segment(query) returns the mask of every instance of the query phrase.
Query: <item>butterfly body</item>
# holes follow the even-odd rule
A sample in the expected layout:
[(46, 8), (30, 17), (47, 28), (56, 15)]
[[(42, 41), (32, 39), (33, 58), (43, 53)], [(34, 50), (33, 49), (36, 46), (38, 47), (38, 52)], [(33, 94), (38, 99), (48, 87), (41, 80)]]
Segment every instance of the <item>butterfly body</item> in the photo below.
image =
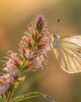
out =
[[(60, 46), (61, 48), (60, 37), (58, 35), (54, 34), (53, 38), (54, 36), (53, 46), (54, 50), (54, 54), (55, 53), (58, 60), (60, 61), (61, 59), (61, 51)], [(58, 56), (57, 54), (58, 52)]]
[(54, 38), (53, 47), (55, 48), (59, 47), (57, 46), (60, 45), (60, 37), (55, 34), (54, 33)]
[(53, 42), (53, 46), (54, 52), (58, 61), (60, 64), (61, 68), (65, 71), (69, 73), (74, 73), (81, 72), (81, 36), (80, 35), (78, 36), (69, 36), (61, 37), (55, 34), (53, 36), (53, 40), (52, 40)]

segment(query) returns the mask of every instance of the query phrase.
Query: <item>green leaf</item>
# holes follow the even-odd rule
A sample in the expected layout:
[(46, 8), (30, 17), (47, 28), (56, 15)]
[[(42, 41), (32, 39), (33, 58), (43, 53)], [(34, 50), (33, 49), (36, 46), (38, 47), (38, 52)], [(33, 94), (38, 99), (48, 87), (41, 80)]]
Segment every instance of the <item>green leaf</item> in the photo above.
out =
[(45, 98), (50, 102), (54, 102), (54, 100), (49, 96), (45, 94), (43, 94), (39, 92), (34, 92), (24, 95), (16, 97), (11, 100), (11, 102), (18, 102), (25, 99), (29, 99), (29, 98), (41, 96)]
[(0, 102), (4, 102), (1, 97), (0, 95)]
[(49, 96), (45, 94), (43, 94), (43, 97), (47, 99), (48, 101), (53, 102), (54, 102), (53, 98), (52, 98)]
[(7, 95), (3, 94), (3, 98), (4, 102), (6, 102), (6, 96)]

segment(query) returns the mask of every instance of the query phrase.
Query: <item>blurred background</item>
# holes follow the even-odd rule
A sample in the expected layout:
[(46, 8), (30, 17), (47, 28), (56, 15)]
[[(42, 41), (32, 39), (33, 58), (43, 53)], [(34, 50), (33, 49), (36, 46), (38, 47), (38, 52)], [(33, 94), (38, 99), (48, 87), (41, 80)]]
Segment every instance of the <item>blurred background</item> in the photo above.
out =
[[(6, 55), (6, 52), (10, 50), (13, 50), (14, 52), (18, 52), (18, 44), (25, 31), (27, 30), (28, 26), (30, 26), (31, 22), (36, 16), (37, 15), (41, 13), (44, 14), (48, 22), (48, 29), (53, 32), (56, 33), (61, 36), (64, 35), (77, 34), (81, 34), (81, 0), (0, 0), (0, 70), (2, 66), (2, 61)], [(39, 91), (49, 95), (53, 97), (55, 101), (56, 102), (81, 102), (81, 73), (73, 74), (69, 74), (63, 71), (60, 67), (52, 51), (49, 53), (48, 54), (48, 58), (46, 58), (47, 62), (47, 66), (44, 66), (44, 69), (36, 72), (28, 72), (26, 73), (27, 75), (26, 79), (23, 84), (20, 84), (20, 85), (17, 89), (14, 94), (14, 96), (23, 94), (34, 91)], [(47, 102), (46, 100), (40, 97), (36, 98), (35, 98), (23, 101), (21, 102)], [(60, 19), (60, 22), (58, 22), (58, 19)]]

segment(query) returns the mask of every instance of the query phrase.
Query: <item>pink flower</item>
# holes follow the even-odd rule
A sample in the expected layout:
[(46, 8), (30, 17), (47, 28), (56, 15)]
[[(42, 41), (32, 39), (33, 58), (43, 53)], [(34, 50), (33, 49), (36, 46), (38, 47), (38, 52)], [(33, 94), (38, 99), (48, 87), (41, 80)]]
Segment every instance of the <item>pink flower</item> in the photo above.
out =
[(35, 59), (34, 57), (33, 62), (36, 68), (41, 68), (42, 66), (42, 62), (40, 58), (38, 57), (36, 58)]
[(3, 77), (6, 81), (7, 84), (13, 82), (14, 80), (14, 76), (9, 73), (5, 74), (4, 73)]
[(47, 29), (45, 30), (41, 33), (42, 35), (43, 36), (47, 36), (45, 37), (50, 36), (50, 33)]
[(10, 55), (10, 56), (9, 60), (6, 63), (5, 69), (4, 67), (3, 69), (6, 73), (7, 74), (3, 74), (1, 77), (0, 75), (0, 95), (5, 93), (10, 87), (12, 83), (16, 83), (14, 82), (18, 80), (16, 79), (20, 77), (18, 76), (22, 73), (20, 72), (23, 72), (31, 68), (42, 68), (42, 64), (44, 60), (43, 57), (45, 53), (46, 55), (46, 52), (50, 50), (50, 46), (49, 41), (50, 34), (46, 28), (45, 29), (46, 25), (46, 21), (44, 16), (42, 15), (38, 15), (38, 16), (32, 24), (32, 26), (28, 28), (28, 32), (26, 32), (26, 33), (22, 38), (21, 42), (20, 43), (20, 47), (19, 52), (20, 50), (20, 54), (21, 62), (20, 60), (17, 56), (17, 53), (13, 53), (13, 51)]
[(0, 95), (5, 93), (8, 89), (9, 88), (9, 84), (1, 86), (0, 87)]
[(20, 50), (23, 56), (21, 56), (26, 58), (26, 60), (29, 60), (27, 64), (27, 66), (25, 62), (25, 67), (27, 67), (27, 69), (35, 67), (37, 68), (41, 68), (42, 66), (42, 64), (43, 60), (41, 60), (41, 56), (43, 56), (46, 52), (50, 50), (49, 38), (50, 34), (46, 28), (45, 30), (46, 22), (46, 21), (43, 15), (39, 15), (35, 20), (32, 25), (32, 26), (28, 28), (29, 31), (25, 33), (27, 34), (23, 36), (20, 46)]
[(2, 94), (6, 91), (7, 91), (10, 85), (15, 79), (15, 77), (19, 75), (20, 74), (20, 70), (17, 68), (20, 66), (20, 62), (16, 55), (18, 54), (15, 53), (11, 53), (10, 58), (6, 64), (6, 67), (2, 69), (7, 72), (5, 73), (7, 74), (2, 74), (4, 75), (0, 76), (0, 84), (1, 82), (0, 89), (0, 94)]
[(6, 74), (5, 74), (2, 76), (0, 76), (0, 84), (1, 82), (0, 89), (0, 94), (4, 94), (8, 89), (11, 82), (13, 82), (14, 78), (13, 76), (8, 73)]
[(33, 53), (28, 54), (27, 52), (25, 55), (25, 57), (28, 59), (32, 59), (33, 57)]
[(17, 57), (17, 53), (11, 53), (10, 58), (6, 64), (8, 66), (12, 65), (13, 66), (18, 67), (20, 64), (20, 62), (18, 58)]
[(8, 65), (4, 68), (3, 69), (3, 70), (9, 73), (13, 74), (15, 71), (14, 67), (12, 65)]
[(0, 76), (0, 83), (5, 84), (6, 84), (6, 81), (3, 76)]
[(40, 33), (43, 29), (44, 31), (44, 27), (46, 26), (46, 21), (44, 16), (40, 14), (41, 15), (38, 15), (34, 22), (34, 26), (36, 30), (37, 29)]
[(26, 45), (24, 46), (30, 48), (32, 45), (32, 40), (31, 36), (28, 36), (26, 35), (22, 37), (21, 45)]

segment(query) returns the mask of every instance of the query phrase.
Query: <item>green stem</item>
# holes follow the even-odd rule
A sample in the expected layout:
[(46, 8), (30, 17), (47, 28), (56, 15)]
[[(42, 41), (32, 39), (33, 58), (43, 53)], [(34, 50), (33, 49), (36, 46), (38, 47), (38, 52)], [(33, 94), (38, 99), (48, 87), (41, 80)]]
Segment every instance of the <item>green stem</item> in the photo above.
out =
[(25, 64), (25, 62), (28, 60), (24, 59), (21, 69), (23, 73), (23, 69)]

